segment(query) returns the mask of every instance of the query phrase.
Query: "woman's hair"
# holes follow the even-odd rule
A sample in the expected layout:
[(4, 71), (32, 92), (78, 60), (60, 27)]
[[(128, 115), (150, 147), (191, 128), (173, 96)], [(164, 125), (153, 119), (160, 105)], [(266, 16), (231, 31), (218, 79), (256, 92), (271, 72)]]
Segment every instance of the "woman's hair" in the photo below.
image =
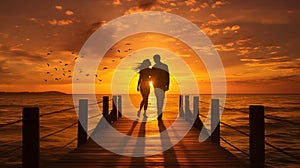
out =
[(150, 67), (148, 66), (151, 66), (151, 63), (149, 59), (145, 59), (145, 61), (144, 59), (142, 63), (138, 63), (140, 64), (135, 68), (135, 70), (139, 70), (139, 71)]

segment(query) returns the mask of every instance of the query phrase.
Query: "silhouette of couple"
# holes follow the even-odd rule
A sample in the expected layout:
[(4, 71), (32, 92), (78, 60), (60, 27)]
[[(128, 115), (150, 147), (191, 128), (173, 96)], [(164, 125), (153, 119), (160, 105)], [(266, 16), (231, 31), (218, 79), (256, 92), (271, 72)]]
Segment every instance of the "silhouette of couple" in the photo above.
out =
[(165, 64), (161, 62), (161, 56), (157, 54), (153, 56), (153, 57), (155, 64), (152, 68), (150, 68), (151, 64), (150, 59), (146, 59), (135, 69), (139, 70), (139, 74), (140, 74), (137, 86), (137, 91), (140, 91), (141, 94), (143, 99), (141, 100), (139, 111), (137, 112), (137, 116), (140, 117), (141, 111), (144, 106), (144, 117), (147, 117), (146, 113), (148, 105), (148, 99), (150, 92), (150, 84), (151, 80), (153, 85), (156, 98), (157, 106), (157, 115), (158, 115), (157, 119), (160, 120), (162, 119), (162, 110), (164, 103), (165, 96), (165, 92), (169, 90), (169, 73), (168, 66)]

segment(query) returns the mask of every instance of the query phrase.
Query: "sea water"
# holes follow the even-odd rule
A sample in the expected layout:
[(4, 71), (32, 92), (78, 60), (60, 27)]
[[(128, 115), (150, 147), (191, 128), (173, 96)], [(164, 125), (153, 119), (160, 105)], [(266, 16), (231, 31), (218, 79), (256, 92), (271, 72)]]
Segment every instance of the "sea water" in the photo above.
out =
[[(265, 105), (265, 133), (266, 134), (265, 141), (285, 151), (300, 159), (300, 133), (299, 129), (300, 113), (300, 95), (227, 95), (226, 102), (223, 109), (224, 109), (221, 119), (222, 122), (230, 125), (246, 133), (249, 133), (249, 105)], [(41, 115), (47, 113), (69, 108), (74, 107), (72, 95), (60, 94), (0, 94), (0, 125), (22, 119), (22, 107), (39, 107)], [(0, 129), (0, 167), (21, 167), (22, 161), (22, 123), (20, 122)], [(58, 159), (76, 147), (77, 141), (73, 141), (77, 136), (77, 124), (51, 136), (41, 139), (40, 143), (41, 165), (46, 165)], [(64, 128), (77, 122), (77, 114), (75, 109), (70, 110), (45, 116), (40, 118), (40, 137), (43, 137), (51, 133)], [(299, 161), (281, 153), (266, 145), (266, 163), (268, 167), (300, 167)], [(249, 137), (243, 135), (221, 124), (221, 137), (245, 152), (249, 154)], [(92, 106), (89, 110), (89, 117), (96, 116), (89, 121), (89, 130), (92, 131), (101, 117), (102, 103), (97, 106)], [(165, 107), (166, 112), (178, 113), (179, 95), (167, 95)], [(211, 95), (200, 95), (200, 115), (208, 117), (209, 112)], [(126, 109), (128, 105), (124, 99), (129, 97), (131, 103), (137, 111), (141, 97), (140, 95), (132, 95), (128, 96), (123, 96), (123, 115), (130, 117), (131, 114), (126, 114)], [(242, 153), (221, 141), (221, 145), (235, 155), (246, 162), (249, 160), (248, 156)], [(149, 103), (149, 115), (155, 116), (155, 97), (150, 94)], [(101, 101), (103, 95), (86, 95), (85, 97), (89, 99), (95, 97), (99, 101)], [(204, 117), (200, 117), (204, 124), (209, 130), (209, 124)], [(192, 101), (193, 96), (190, 96), (190, 101)], [(267, 119), (274, 118), (280, 120)]]

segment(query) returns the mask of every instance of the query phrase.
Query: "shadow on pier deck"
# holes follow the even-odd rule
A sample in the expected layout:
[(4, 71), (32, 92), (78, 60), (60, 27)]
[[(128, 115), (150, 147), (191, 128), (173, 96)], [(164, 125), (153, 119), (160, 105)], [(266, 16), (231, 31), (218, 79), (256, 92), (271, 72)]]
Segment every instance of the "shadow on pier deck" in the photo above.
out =
[[(81, 146), (60, 159), (59, 161), (49, 166), (54, 168), (61, 167), (77, 168), (82, 167), (82, 168), (99, 167), (176, 167), (231, 167), (229, 168), (238, 167), (248, 167), (248, 166), (222, 147), (210, 141), (199, 143), (198, 138), (199, 134), (199, 130), (195, 128), (191, 128), (184, 138), (180, 142), (164, 152), (152, 156), (142, 157), (131, 157), (119, 155), (105, 149), (100, 146), (91, 139)], [(137, 137), (146, 137), (158, 134), (170, 126), (174, 120), (169, 119), (166, 114), (161, 122), (155, 119), (148, 118), (148, 122), (133, 121), (126, 118), (122, 118), (113, 123), (112, 127), (125, 134)], [(134, 151), (137, 146), (141, 145), (141, 142), (133, 141), (124, 141), (124, 144), (116, 144), (113, 143), (110, 145), (118, 147), (121, 145), (128, 147)], [(170, 141), (175, 135), (166, 134), (155, 139), (157, 144), (170, 143)], [(100, 135), (111, 134), (111, 129), (106, 128), (104, 129), (95, 130), (96, 137), (101, 138), (106, 138)], [(178, 119), (183, 128), (187, 124), (191, 124), (182, 119)]]

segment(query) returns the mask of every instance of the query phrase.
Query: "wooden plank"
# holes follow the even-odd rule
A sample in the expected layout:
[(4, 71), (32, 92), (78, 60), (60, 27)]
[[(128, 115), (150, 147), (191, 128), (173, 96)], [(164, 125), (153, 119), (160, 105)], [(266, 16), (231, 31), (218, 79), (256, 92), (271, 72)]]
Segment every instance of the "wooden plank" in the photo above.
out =
[[(86, 168), (103, 167), (101, 166), (110, 167), (174, 167), (228, 167), (232, 168), (237, 167), (249, 167), (223, 148), (209, 141), (198, 143), (199, 129), (191, 128), (184, 138), (177, 144), (166, 151), (152, 156), (142, 157), (131, 157), (118, 155), (109, 151), (108, 151), (100, 146), (91, 139), (85, 144), (63, 157), (55, 163), (49, 166), (51, 168), (58, 167), (67, 168), (71, 167), (80, 168)], [(120, 119), (112, 125), (115, 129), (125, 134), (132, 136), (141, 136), (148, 137), (159, 134), (163, 130), (162, 127), (165, 129), (169, 128), (174, 122), (174, 116), (168, 117), (168, 115), (164, 115), (163, 126), (156, 120), (149, 119), (146, 124), (138, 121), (132, 121), (124, 117)], [(126, 145), (126, 149), (134, 150), (138, 144), (134, 141), (127, 141), (126, 144), (121, 145)], [(97, 130), (101, 132), (95, 132), (95, 136), (98, 133), (102, 135), (105, 134), (113, 136), (113, 132), (106, 128)], [(178, 132), (185, 130), (183, 128), (175, 131), (177, 132), (168, 134), (167, 138), (171, 139), (177, 136)], [(183, 127), (190, 124), (183, 119), (179, 119), (177, 122)], [(159, 136), (156, 138), (152, 138), (153, 142), (160, 144), (162, 140)], [(109, 145), (118, 147), (121, 144), (113, 143), (108, 141)], [(158, 147), (153, 147), (153, 150), (158, 150)], [(171, 140), (165, 139), (167, 141)]]

